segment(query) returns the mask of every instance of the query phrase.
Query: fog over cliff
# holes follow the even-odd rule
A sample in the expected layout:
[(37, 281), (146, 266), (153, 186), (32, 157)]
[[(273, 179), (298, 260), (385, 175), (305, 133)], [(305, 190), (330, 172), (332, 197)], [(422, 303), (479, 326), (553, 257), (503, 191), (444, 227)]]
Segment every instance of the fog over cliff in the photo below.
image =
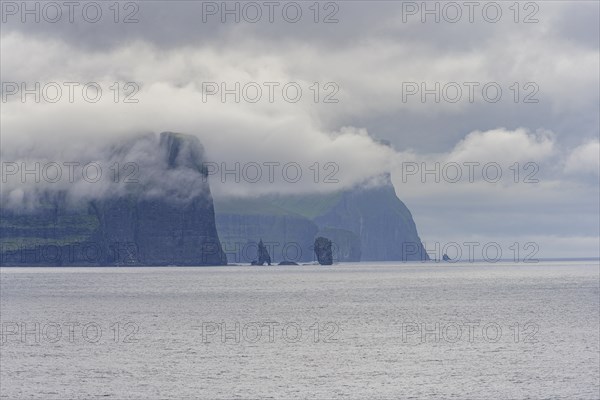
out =
[(3, 153), (3, 179), (2, 206), (14, 210), (34, 210), (40, 206), (40, 201), (53, 196), (64, 196), (65, 200), (73, 206), (79, 206), (89, 201), (123, 197), (129, 194), (139, 195), (148, 199), (157, 198), (169, 199), (175, 203), (184, 203), (195, 197), (208, 192), (208, 182), (200, 172), (204, 158), (203, 152), (188, 144), (171, 164), (166, 151), (166, 144), (160, 143), (161, 139), (155, 134), (124, 136), (108, 144), (93, 144), (74, 141), (60, 148), (52, 148), (50, 143), (45, 146), (31, 145), (24, 149), (22, 153)]

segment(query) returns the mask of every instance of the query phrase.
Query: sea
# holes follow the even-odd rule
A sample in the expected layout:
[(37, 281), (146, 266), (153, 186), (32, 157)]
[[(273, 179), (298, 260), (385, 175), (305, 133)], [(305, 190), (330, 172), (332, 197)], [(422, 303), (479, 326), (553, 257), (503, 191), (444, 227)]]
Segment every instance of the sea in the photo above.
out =
[(0, 268), (0, 399), (455, 399), (599, 399), (600, 391), (600, 265), (597, 259), (528, 263), (434, 263), (350, 263), (327, 266), (130, 267)]

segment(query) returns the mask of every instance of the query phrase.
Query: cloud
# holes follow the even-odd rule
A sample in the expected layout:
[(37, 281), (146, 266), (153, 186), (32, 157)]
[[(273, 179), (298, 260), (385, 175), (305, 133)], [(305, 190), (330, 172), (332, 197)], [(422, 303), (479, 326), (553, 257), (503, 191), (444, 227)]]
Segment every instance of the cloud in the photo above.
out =
[[(160, 143), (157, 134), (128, 136), (105, 146), (64, 146), (63, 152), (54, 152), (38, 147), (30, 147), (22, 153), (18, 153), (19, 149), (12, 148), (10, 153), (3, 151), (1, 164), (2, 178), (2, 189), (1, 196), (2, 206), (12, 210), (29, 211), (44, 206), (44, 201), (50, 199), (61, 200), (72, 206), (81, 206), (90, 201), (119, 197), (131, 194), (145, 198), (167, 198), (175, 202), (186, 202), (193, 198), (208, 193), (207, 182), (196, 165), (179, 161), (174, 167), (169, 167), (166, 143)], [(202, 147), (191, 149), (188, 144), (179, 150), (180, 158), (187, 153), (192, 152), (202, 161)]]
[[(398, 153), (392, 172), (392, 179), (400, 197), (413, 212), (421, 237), (432, 243), (440, 243), (477, 241), (481, 243), (502, 241), (505, 252), (513, 242), (525, 243), (532, 241), (539, 245), (541, 257), (575, 256), (578, 249), (590, 246), (584, 254), (597, 255), (597, 248), (589, 245), (599, 242), (600, 220), (598, 205), (600, 190), (597, 182), (598, 148), (597, 141), (585, 143), (571, 152), (557, 143), (556, 134), (549, 131), (532, 132), (522, 128), (512, 130), (498, 129), (470, 132), (446, 153), (425, 153), (412, 150)], [(570, 246), (564, 248), (554, 247), (559, 244)]]
[(512, 131), (501, 128), (483, 132), (479, 131), (471, 132), (455, 146), (448, 157), (448, 160), (459, 162), (478, 160), (492, 160), (496, 162), (508, 163), (521, 162), (538, 162), (544, 160), (553, 154), (555, 150), (555, 140), (554, 136), (551, 132), (543, 131), (532, 133), (523, 128)]
[(597, 176), (599, 174), (600, 162), (600, 142), (597, 140), (592, 140), (575, 148), (568, 156), (565, 163), (565, 172), (572, 174), (582, 173), (585, 174), (593, 174)]
[[(93, 150), (99, 151), (134, 135), (145, 132), (176, 131), (198, 136), (207, 149), (207, 160), (219, 167), (211, 177), (216, 194), (256, 195), (271, 193), (295, 193), (333, 191), (350, 187), (389, 170), (393, 151), (370, 137), (366, 130), (344, 125), (334, 130), (325, 128), (320, 121), (312, 81), (291, 76), (282, 60), (268, 54), (253, 57), (251, 51), (242, 49), (221, 51), (208, 47), (163, 50), (146, 43), (138, 43), (91, 54), (50, 39), (47, 47), (43, 41), (12, 32), (3, 40), (3, 52), (25, 54), (28, 49), (42, 52), (23, 71), (9, 60), (6, 64), (6, 75), (16, 83), (24, 81), (28, 90), (36, 88), (32, 76), (42, 76), (46, 79), (39, 84), (40, 103), (31, 93), (21, 98), (22, 92), (8, 95), (2, 109), (3, 158), (12, 162), (26, 154), (30, 162), (37, 160), (94, 159)], [(243, 88), (248, 84), (264, 92), (262, 101), (256, 103), (245, 101)], [(206, 83), (214, 83), (219, 91), (239, 88), (238, 94), (206, 96)], [(249, 166), (255, 175), (255, 164), (260, 165), (262, 178), (256, 183), (252, 177), (246, 179), (244, 167)], [(101, 93), (97, 102), (85, 98), (87, 82), (93, 86), (90, 97)], [(58, 86), (63, 95), (56, 101), (43, 101), (55, 93), (54, 86)], [(276, 82), (273, 92), (276, 101), (269, 101), (269, 86), (264, 82)], [(291, 92), (301, 94), (298, 101), (287, 100), (285, 96)], [(70, 99), (68, 82), (78, 82)], [(68, 71), (59, 58), (68, 53)], [(127, 103), (126, 95), (133, 92), (134, 103)], [(293, 87), (289, 93), (282, 88), (288, 84)], [(275, 173), (275, 179), (268, 178), (270, 171)], [(276, 164), (273, 172), (269, 170), (269, 164)], [(301, 180), (294, 179), (297, 173), (301, 174)], [(237, 171), (232, 175), (227, 170)]]

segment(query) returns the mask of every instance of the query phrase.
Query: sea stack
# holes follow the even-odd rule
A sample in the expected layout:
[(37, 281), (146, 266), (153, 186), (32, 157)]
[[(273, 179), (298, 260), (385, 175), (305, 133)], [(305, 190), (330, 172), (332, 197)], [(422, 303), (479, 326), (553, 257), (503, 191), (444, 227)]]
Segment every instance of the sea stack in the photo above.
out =
[(333, 265), (332, 245), (332, 241), (324, 237), (319, 237), (315, 239), (314, 245), (314, 249), (318, 262), (322, 265)]

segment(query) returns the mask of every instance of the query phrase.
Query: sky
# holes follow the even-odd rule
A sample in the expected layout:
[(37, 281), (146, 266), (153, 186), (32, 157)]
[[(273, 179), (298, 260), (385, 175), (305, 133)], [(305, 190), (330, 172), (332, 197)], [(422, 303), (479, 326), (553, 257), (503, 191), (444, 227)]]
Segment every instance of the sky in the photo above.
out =
[[(481, 2), (308, 1), (290, 2), (213, 2), (191, 1), (103, 2), (2, 2), (0, 75), (2, 81), (1, 134), (3, 173), (14, 166), (57, 163), (66, 171), (65, 162), (97, 163), (107, 175), (115, 161), (110, 146), (127, 143), (120, 170), (128, 160), (136, 163), (135, 175), (150, 183), (157, 173), (148, 135), (166, 131), (183, 132), (200, 138), (205, 150), (211, 190), (216, 199), (232, 195), (247, 196), (324, 192), (378, 184), (380, 175), (389, 172), (399, 198), (410, 208), (426, 248), (451, 243), (501, 243), (505, 251), (516, 242), (522, 257), (533, 249), (538, 257), (596, 257), (600, 256), (599, 132), (599, 3), (595, 1)], [(22, 181), (4, 181), (3, 203), (15, 206), (24, 203), (24, 189), (70, 187), (75, 196), (91, 196), (105, 194), (97, 182), (43, 182), (35, 185)], [(170, 176), (161, 180), (164, 185), (184, 183), (190, 177)]]

